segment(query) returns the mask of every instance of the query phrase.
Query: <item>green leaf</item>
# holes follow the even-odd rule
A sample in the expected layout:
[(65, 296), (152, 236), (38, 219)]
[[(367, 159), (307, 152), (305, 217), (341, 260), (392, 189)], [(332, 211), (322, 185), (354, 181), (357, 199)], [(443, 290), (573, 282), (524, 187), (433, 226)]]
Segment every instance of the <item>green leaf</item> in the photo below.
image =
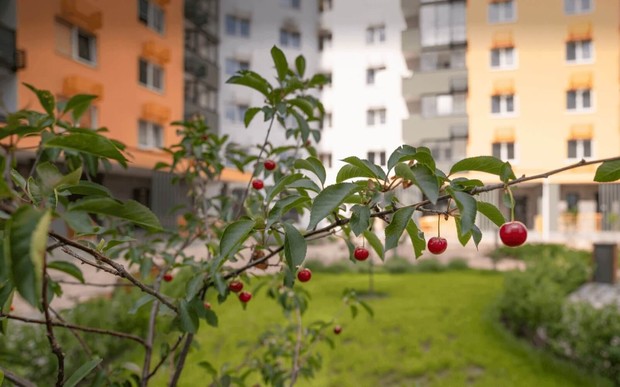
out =
[(103, 158), (115, 160), (125, 167), (127, 166), (127, 161), (115, 144), (115, 143), (103, 136), (96, 134), (73, 133), (66, 135), (58, 136), (51, 139), (42, 145), (46, 148), (58, 148), (67, 151), (72, 151), (84, 153)]
[(299, 76), (299, 77), (303, 77), (305, 72), (306, 67), (306, 63), (305, 58), (301, 55), (300, 55), (296, 57), (295, 64), (297, 72)]
[(106, 187), (102, 185), (85, 180), (81, 180), (78, 184), (67, 186), (62, 188), (68, 191), (72, 194), (88, 196), (98, 196), (111, 197), (112, 195), (111, 191)]
[(419, 258), (422, 254), (422, 253), (426, 248), (426, 242), (424, 237), (424, 233), (420, 230), (414, 220), (410, 219), (406, 226), (406, 230), (411, 240), (414, 251), (416, 258)]
[(64, 386), (67, 387), (73, 387), (77, 385), (81, 381), (94, 369), (102, 362), (102, 358), (97, 357), (85, 363), (81, 366), (65, 381)]
[(305, 204), (311, 201), (310, 197), (297, 195), (292, 195), (277, 201), (269, 213), (266, 224), (266, 228), (268, 228), (276, 222), (277, 222), (282, 215), (286, 213), (295, 208), (303, 208)]
[(50, 116), (54, 117), (55, 103), (55, 99), (52, 93), (46, 90), (40, 90), (29, 84), (24, 83), (24, 85), (35, 93), (41, 105), (44, 109)]
[(189, 304), (185, 299), (181, 299), (179, 303), (179, 312), (178, 316), (180, 327), (183, 332), (191, 333), (195, 333), (198, 331), (199, 323), (199, 318), (194, 309), (190, 308)]
[(396, 175), (412, 181), (416, 185), (417, 185), (431, 202), (431, 203), (436, 204), (439, 194), (440, 187), (436, 176), (426, 165), (418, 164), (411, 167), (403, 163), (401, 163), (396, 165), (395, 171)]
[(155, 300), (153, 296), (149, 294), (145, 294), (137, 300), (127, 312), (127, 313), (132, 315), (136, 313), (140, 308), (151, 302)]
[(288, 188), (302, 189), (303, 192), (307, 191), (305, 190), (310, 190), (317, 193), (321, 191), (321, 188), (318, 187), (315, 182), (308, 178), (303, 178), (288, 184)]
[(5, 229), (4, 253), (10, 262), (11, 270), (11, 279), (21, 296), (34, 307), (38, 307), (41, 293), (41, 278), (44, 258), (48, 236), (48, 232), (51, 221), (51, 211), (43, 211), (27, 206), (23, 206), (16, 210), (6, 224)]
[(218, 327), (219, 321), (217, 315), (213, 310), (209, 309), (205, 309), (204, 312), (204, 317), (208, 325), (209, 325), (213, 327)]
[(449, 194), (452, 196), (456, 203), (459, 210), (459, 214), (461, 226), (461, 230), (462, 236), (470, 232), (475, 224), (475, 220), (477, 211), (477, 203), (476, 199), (469, 194), (464, 192), (448, 189)]
[(285, 232), (284, 251), (285, 258), (288, 266), (294, 272), (297, 268), (300, 265), (304, 262), (307, 251), (307, 244), (305, 239), (299, 231), (293, 226), (287, 223), (282, 223)]
[(220, 256), (225, 259), (234, 254), (238, 248), (238, 246), (245, 241), (253, 229), (255, 222), (252, 220), (239, 220), (227, 226), (224, 231), (220, 241)]
[(474, 224), (472, 227), (471, 234), (475, 244), (476, 248), (478, 248), (480, 241), (481, 243), (482, 237), (482, 233), (480, 229)]
[(63, 114), (71, 111), (71, 115), (74, 122), (78, 122), (84, 113), (87, 111), (91, 104), (91, 102), (97, 98), (97, 95), (92, 95), (80, 94), (72, 97), (67, 102), (63, 110)]
[(303, 178), (304, 177), (301, 173), (296, 173), (298, 174), (286, 175), (279, 180), (274, 186), (267, 190), (266, 202), (269, 203), (280, 193), (289, 185), (294, 182)]
[(283, 52), (277, 46), (273, 46), (271, 50), (271, 55), (275, 65), (279, 80), (284, 81), (288, 72), (289, 66), (286, 58)]
[(351, 165), (353, 165), (365, 171), (369, 176), (373, 178), (385, 180), (386, 179), (386, 175), (382, 168), (374, 164), (367, 160), (361, 160), (360, 158), (353, 156), (345, 158), (346, 159), (341, 160)]
[(417, 152), (416, 148), (408, 145), (402, 145), (395, 150), (390, 156), (388, 160), (388, 170), (392, 170), (396, 164), (400, 163), (400, 162), (404, 161), (413, 160), (412, 156), (414, 156)]
[(311, 208), (310, 221), (307, 229), (314, 229), (318, 223), (329, 215), (350, 195), (357, 190), (357, 185), (350, 183), (339, 183), (327, 187), (317, 195)]
[(158, 231), (162, 230), (162, 226), (156, 216), (145, 206), (134, 200), (129, 200), (125, 202), (120, 202), (110, 198), (101, 197), (99, 198), (89, 198), (78, 201), (71, 204), (68, 209), (71, 211), (83, 211), (94, 214), (105, 215), (122, 219), (128, 221), (152, 231)]
[(383, 261), (385, 257), (385, 253), (383, 245), (379, 238), (378, 239), (377, 235), (372, 232), (366, 229), (363, 233), (364, 237), (366, 240), (381, 259)]
[(477, 201), (477, 210), (485, 216), (496, 225), (500, 228), (506, 221), (504, 216), (498, 208), (493, 204), (481, 201)]
[(352, 213), (350, 221), (351, 229), (357, 237), (364, 232), (369, 227), (370, 221), (370, 209), (365, 206), (356, 205), (351, 208)]
[(462, 246), (465, 246), (471, 238), (472, 233), (471, 232), (463, 233), (461, 224), (462, 224), (461, 220), (459, 216), (455, 216), (454, 218), (456, 226), (458, 239)]
[(598, 166), (594, 177), (594, 181), (599, 182), (612, 182), (620, 179), (620, 160), (616, 160), (614, 161), (607, 161)]
[(253, 119), (256, 115), (258, 113), (262, 110), (261, 109), (256, 107), (252, 107), (247, 109), (244, 116), (244, 123), (246, 128), (248, 127)]
[(298, 112), (294, 110), (290, 110), (290, 113), (293, 115), (297, 122), (300, 128), (302, 141), (305, 142), (308, 140), (310, 133), (310, 128), (305, 118), (301, 116)]
[(294, 99), (287, 100), (289, 104), (297, 107), (302, 111), (309, 117), (313, 117), (314, 110), (314, 106), (308, 101), (302, 98), (294, 98)]
[(61, 271), (73, 277), (82, 283), (86, 282), (85, 281), (82, 272), (77, 266), (70, 262), (64, 261), (52, 261), (47, 264), (47, 268), (56, 270)]
[[(450, 175), (460, 172), (471, 171), (477, 171), (484, 172), (500, 176), (502, 175), (502, 171), (505, 167), (505, 163), (496, 157), (488, 156), (478, 156), (476, 157), (466, 158), (454, 164), (450, 171)], [(511, 169), (507, 176), (508, 176), (512, 179), (516, 178)]]
[(344, 165), (339, 171), (336, 178), (336, 182), (339, 183), (349, 179), (362, 177), (369, 178), (376, 178), (375, 174), (370, 172), (366, 170), (353, 165)]
[(322, 185), (325, 183), (326, 176), (326, 172), (324, 167), (320, 160), (314, 157), (309, 157), (304, 160), (300, 159), (295, 160), (294, 164), (294, 168), (307, 170), (315, 174), (320, 180)]
[(52, 191), (61, 186), (66, 185), (76, 185), (80, 180), (82, 173), (82, 169), (81, 167), (73, 171), (66, 175), (62, 175), (54, 164), (47, 162), (43, 162), (36, 166), (37, 175), (38, 175), (44, 187), (50, 191)]
[(500, 175), (500, 179), (501, 181), (506, 183), (512, 179), (515, 179), (516, 177), (509, 162), (505, 162), (502, 167)]
[(390, 224), (386, 227), (385, 232), (385, 250), (387, 251), (394, 248), (398, 246), (399, 240), (414, 212), (414, 208), (410, 207), (406, 207), (400, 209), (395, 212), (391, 220)]
[(234, 84), (245, 86), (255, 90), (259, 92), (266, 97), (268, 97), (270, 93), (272, 88), (268, 81), (258, 74), (252, 71), (247, 70), (245, 71), (241, 71), (239, 75), (235, 75), (229, 78), (225, 83)]

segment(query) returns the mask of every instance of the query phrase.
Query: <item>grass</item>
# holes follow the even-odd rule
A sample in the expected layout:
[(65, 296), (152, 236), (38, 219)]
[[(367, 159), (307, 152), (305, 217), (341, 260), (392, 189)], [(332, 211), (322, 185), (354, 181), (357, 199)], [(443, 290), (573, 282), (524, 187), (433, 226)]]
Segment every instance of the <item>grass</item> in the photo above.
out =
[[(299, 386), (554, 386), (609, 385), (606, 381), (578, 370), (574, 366), (551, 357), (510, 336), (497, 322), (491, 308), (502, 285), (502, 274), (471, 271), (454, 271), (441, 273), (422, 273), (397, 275), (379, 274), (375, 276), (375, 289), (388, 296), (368, 299), (375, 312), (374, 320), (362, 313), (353, 321), (348, 315), (337, 322), (344, 327), (341, 336), (335, 336), (336, 347), (333, 351), (325, 344), (322, 349), (324, 357), (323, 367), (314, 380), (299, 382)], [(180, 386), (206, 385), (210, 378), (205, 370), (196, 364), (206, 359), (218, 369), (226, 360), (236, 365), (244, 351), (237, 347), (239, 341), (253, 339), (267, 324), (279, 321), (282, 315), (275, 303), (259, 293), (250, 303), (245, 311), (234, 301), (219, 305), (211, 300), (220, 320), (220, 326), (226, 326), (226, 330), (209, 328), (203, 325), (197, 336), (201, 346), (191, 352)], [(305, 317), (309, 321), (319, 318), (328, 320), (339, 310), (341, 290), (349, 286), (363, 291), (367, 286), (368, 277), (360, 274), (319, 274), (306, 284), (313, 296), (311, 306)]]

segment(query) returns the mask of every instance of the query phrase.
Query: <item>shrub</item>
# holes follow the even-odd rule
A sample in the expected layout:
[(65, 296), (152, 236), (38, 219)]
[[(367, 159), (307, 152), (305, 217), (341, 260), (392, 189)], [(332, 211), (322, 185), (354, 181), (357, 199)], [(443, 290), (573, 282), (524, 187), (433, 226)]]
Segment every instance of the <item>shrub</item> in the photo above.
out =
[(448, 270), (465, 270), (469, 269), (469, 265), (467, 259), (458, 258), (452, 260), (447, 263), (446, 268)]
[(382, 267), (383, 270), (391, 274), (399, 274), (413, 272), (416, 266), (408, 260), (404, 258), (400, 257), (394, 257), (386, 260)]
[(534, 259), (540, 256), (545, 255), (556, 256), (570, 254), (580, 254), (587, 255), (589, 252), (569, 248), (561, 244), (531, 243), (533, 244), (527, 244), (514, 248), (513, 247), (501, 246), (491, 252), (489, 255), (492, 259), (497, 260), (505, 258), (509, 258), (521, 260), (525, 260)]
[(422, 272), (438, 272), (445, 271), (446, 267), (436, 258), (428, 258), (419, 260), (415, 266), (415, 271)]

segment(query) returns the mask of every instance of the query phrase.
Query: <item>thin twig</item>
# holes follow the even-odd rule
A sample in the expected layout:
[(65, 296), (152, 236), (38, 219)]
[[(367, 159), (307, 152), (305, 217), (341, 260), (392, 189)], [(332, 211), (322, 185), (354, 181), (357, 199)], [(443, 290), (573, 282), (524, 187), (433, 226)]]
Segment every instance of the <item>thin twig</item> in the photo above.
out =
[(184, 345), (179, 355), (179, 357), (173, 373), (170, 380), (169, 387), (176, 387), (180, 377), (182, 371), (184, 367), (186, 358), (191, 347), (192, 342), (195, 335), (191, 333), (187, 335)]
[(297, 323), (298, 327), (297, 331), (297, 335), (292, 364), (291, 378), (290, 387), (293, 387), (297, 380), (300, 368), (299, 364), (300, 358), (299, 360), (300, 355), (302, 342), (303, 338), (303, 326), (301, 313), (299, 305), (297, 305), (295, 311), (296, 311)]
[(185, 334), (184, 334), (179, 336), (179, 337), (173, 346), (171, 347), (169, 353), (164, 356), (163, 356), (153, 369), (147, 376), (147, 380), (154, 376), (158, 370), (163, 364), (171, 353), (174, 353), (180, 344), (183, 340), (185, 336)]
[[(121, 332), (114, 331), (90, 327), (81, 326), (57, 321), (51, 321), (52, 326), (76, 330), (96, 334), (102, 334), (130, 340), (137, 342), (143, 346), (147, 345), (141, 337)], [(0, 312), (0, 318), (6, 318), (27, 323), (45, 325), (47, 321), (13, 315)]]
[(118, 276), (119, 274), (118, 272), (110, 268), (91, 261), (81, 256), (71, 249), (66, 246), (65, 245), (62, 249), (65, 253), (77, 259), (81, 262), (90, 266), (94, 267), (98, 269), (106, 272), (113, 275)]
[(56, 280), (55, 282), (62, 284), (71, 285), (81, 286), (100, 287), (132, 287), (133, 285), (129, 283), (111, 283), (107, 284), (99, 283), (88, 283), (86, 282), (84, 283), (76, 281)]
[[(160, 305), (159, 300), (154, 300), (150, 313), (146, 341), (144, 361), (143, 362), (142, 375), (140, 383), (141, 387), (146, 387), (148, 383), (148, 377), (150, 370), (152, 352), (155, 333), (156, 320)], [(164, 270), (161, 270), (155, 281), (154, 290), (158, 291), (165, 272)]]
[(77, 242), (53, 232), (48, 233), (54, 238), (61, 241), (67, 245), (88, 253), (90, 255), (115, 269), (117, 273), (112, 273), (118, 276), (126, 279), (144, 292), (153, 296), (178, 314), (178, 307), (158, 292), (154, 290), (138, 280), (125, 269), (124, 266), (116, 262), (95, 250), (85, 246)]
[(0, 371), (5, 374), (3, 375), (6, 379), (14, 384), (18, 387), (37, 387), (36, 384), (26, 379), (15, 374), (1, 366), (0, 367)]
[(52, 320), (50, 313), (47, 289), (48, 289), (47, 262), (47, 254), (44, 252), (42, 272), (42, 304), (48, 341), (53, 352), (57, 359), (58, 365), (56, 385), (58, 387), (62, 387), (64, 380), (64, 354), (54, 334)]

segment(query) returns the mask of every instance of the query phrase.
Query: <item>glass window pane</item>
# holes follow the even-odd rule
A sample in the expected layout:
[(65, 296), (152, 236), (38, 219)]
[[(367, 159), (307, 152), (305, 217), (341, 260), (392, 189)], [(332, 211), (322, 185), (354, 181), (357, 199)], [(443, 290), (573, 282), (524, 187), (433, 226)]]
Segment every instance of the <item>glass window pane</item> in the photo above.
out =
[(576, 92), (574, 91), (568, 91), (567, 94), (567, 108), (568, 110), (572, 110), (576, 109)]
[(571, 41), (566, 43), (566, 60), (568, 61), (572, 61), (576, 59), (576, 43)]
[(583, 157), (592, 157), (592, 153), (591, 140), (583, 140)]
[(582, 44), (582, 59), (591, 59), (592, 57), (592, 41), (590, 40), (586, 40), (581, 42)]
[(250, 21), (246, 19), (241, 19), (239, 20), (240, 30), (240, 35), (244, 37), (249, 37), (250, 31)]
[(233, 59), (226, 59), (225, 64), (225, 70), (227, 75), (233, 75), (238, 69), (238, 62)]
[(501, 144), (499, 143), (493, 143), (492, 146), (492, 155), (497, 158), (501, 158)]
[(296, 48), (300, 48), (301, 44), (301, 37), (300, 33), (294, 32), (291, 36), (291, 43), (292, 47)]
[(144, 121), (139, 121), (139, 126), (138, 141), (139, 145), (143, 146), (147, 146), (148, 144), (147, 123)]
[(514, 66), (515, 62), (515, 49), (513, 48), (506, 48), (504, 51), (505, 57), (505, 61), (504, 65), (507, 66)]
[(494, 67), (499, 67), (500, 65), (500, 50), (498, 49), (495, 49), (491, 50), (491, 66)]
[(375, 161), (375, 153), (373, 152), (368, 152), (367, 155), (367, 159), (372, 163), (376, 162)]
[(569, 140), (568, 143), (568, 158), (576, 158), (577, 156), (577, 144), (575, 140)]
[(366, 80), (367, 84), (374, 84), (375, 80), (375, 70), (373, 69), (367, 69), (367, 78)]
[(81, 31), (78, 31), (77, 35), (78, 55), (79, 58), (89, 61), (94, 61), (94, 42), (92, 37), (88, 35)]
[(163, 87), (163, 70), (161, 67), (153, 65), (153, 84), (152, 86), (157, 89), (162, 89)]
[(153, 143), (152, 145), (159, 148), (162, 148), (164, 144), (163, 143), (163, 129), (160, 125), (152, 124)]
[(385, 124), (386, 122), (386, 111), (385, 109), (381, 109), (380, 111), (379, 109), (380, 122), (381, 124)]
[(386, 153), (387, 152), (384, 151), (380, 152), (380, 164), (381, 166), (385, 166), (386, 162)]
[(491, 101), (491, 107), (492, 107), (491, 111), (495, 114), (500, 113), (500, 96), (492, 96)]
[(506, 103), (506, 112), (513, 112), (515, 111), (514, 106), (514, 96), (512, 95), (510, 95), (505, 97)]
[(142, 84), (146, 85), (148, 82), (148, 78), (147, 71), (148, 65), (146, 61), (140, 58), (139, 63), (139, 82)]
[(506, 143), (507, 153), (507, 159), (509, 160), (513, 160), (515, 157), (515, 147), (513, 142), (508, 142), (510, 143)]
[(489, 6), (488, 10), (488, 14), (489, 22), (493, 23), (499, 21), (499, 4), (497, 3), (490, 3)]
[(235, 35), (236, 33), (236, 18), (230, 15), (226, 15), (225, 21), (226, 29), (226, 33), (229, 35)]
[(150, 4), (153, 10), (152, 14), (153, 12), (152, 28), (158, 32), (162, 33), (164, 31), (165, 19), (165, 15), (163, 10), (159, 7), (153, 4)]
[(590, 108), (592, 107), (591, 98), (591, 90), (583, 90), (582, 93), (582, 102), (583, 108)]
[(375, 122), (374, 111), (370, 110), (368, 110), (367, 113), (367, 125), (369, 126), (373, 126)]
[(138, 6), (139, 8), (139, 13), (138, 11), (139, 16), (139, 20), (147, 25), (148, 19), (149, 0), (139, 0)]
[(288, 32), (284, 30), (281, 29), (280, 32), (280, 38), (279, 38), (281, 46), (288, 46), (288, 40), (289, 42), (288, 36)]
[(235, 106), (229, 105), (227, 105), (225, 111), (225, 116), (228, 121), (233, 121), (233, 123), (236, 119), (236, 110)]

